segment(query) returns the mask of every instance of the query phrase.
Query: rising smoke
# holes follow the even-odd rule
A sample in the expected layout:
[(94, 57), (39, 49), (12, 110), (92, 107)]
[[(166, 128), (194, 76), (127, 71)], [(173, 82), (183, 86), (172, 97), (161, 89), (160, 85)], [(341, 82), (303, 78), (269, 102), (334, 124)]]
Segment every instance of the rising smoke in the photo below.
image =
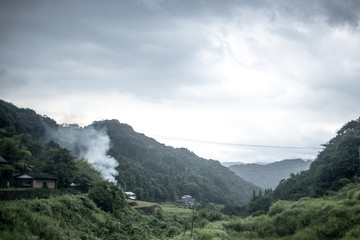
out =
[(112, 157), (106, 154), (110, 147), (110, 139), (105, 129), (98, 130), (91, 127), (80, 128), (78, 127), (60, 127), (55, 130), (48, 130), (48, 140), (52, 140), (58, 143), (61, 147), (69, 149), (71, 152), (79, 158), (83, 158), (95, 167), (95, 169), (99, 171), (104, 179), (110, 181), (115, 182), (114, 176), (116, 176), (117, 172), (115, 168), (118, 166), (118, 162)]

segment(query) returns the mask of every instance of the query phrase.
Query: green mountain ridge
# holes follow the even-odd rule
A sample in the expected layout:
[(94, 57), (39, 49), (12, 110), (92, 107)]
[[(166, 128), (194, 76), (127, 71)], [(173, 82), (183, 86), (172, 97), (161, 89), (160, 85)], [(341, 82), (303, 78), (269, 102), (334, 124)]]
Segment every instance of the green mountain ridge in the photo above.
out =
[[(114, 168), (115, 172), (110, 172), (118, 183), (122, 186), (125, 191), (132, 191), (136, 193), (139, 199), (150, 201), (174, 201), (186, 194), (192, 195), (198, 201), (205, 201), (226, 204), (230, 203), (237, 204), (246, 204), (251, 198), (253, 190), (260, 191), (259, 187), (247, 182), (236, 175), (217, 161), (203, 159), (186, 149), (176, 149), (159, 143), (153, 139), (134, 131), (130, 125), (121, 123), (117, 120), (109, 120), (99, 121), (83, 128), (62, 126), (47, 116), (42, 116), (30, 109), (22, 109), (4, 101), (0, 101), (0, 128), (4, 132), (3, 137), (12, 137), (19, 134), (27, 137), (22, 137), (21, 143), (30, 153), (32, 160), (28, 162), (22, 159), (25, 164), (29, 164), (28, 169), (38, 169), (42, 164), (41, 159), (33, 159), (36, 154), (33, 154), (30, 145), (45, 144), (52, 140), (71, 151), (72, 154), (82, 158), (90, 158), (94, 155), (103, 162), (103, 167), (109, 169)], [(101, 147), (102, 156), (98, 155), (99, 151), (88, 152), (94, 147), (99, 147), (99, 142)], [(70, 175), (67, 180), (60, 181), (64, 186), (73, 180)], [(116, 165), (110, 162), (109, 158), (116, 158)], [(69, 144), (64, 144), (58, 139), (62, 139)], [(1, 153), (11, 160), (11, 156)], [(97, 163), (88, 161), (96, 167)], [(50, 170), (43, 167), (39, 170)], [(73, 136), (68, 138), (70, 131)], [(32, 144), (26, 144), (27, 140)]]
[[(192, 152), (184, 148), (175, 148), (166, 146), (142, 134), (137, 133), (128, 125), (119, 123), (117, 120), (105, 120), (107, 121), (96, 122), (91, 125), (96, 129), (101, 129), (105, 128), (112, 142), (112, 146), (109, 151), (109, 154), (118, 160), (119, 164), (117, 168), (119, 175), (115, 178), (126, 190), (133, 191), (139, 196), (146, 200), (153, 201), (169, 200), (173, 201), (185, 194), (191, 195), (199, 201), (203, 200), (218, 203), (228, 203), (235, 202), (243, 204), (250, 200), (253, 189), (259, 190), (259, 188), (239, 178), (233, 173), (223, 166), (218, 161), (201, 159)], [(132, 178), (134, 170), (142, 173), (136, 175), (137, 181)], [(129, 163), (133, 163), (130, 167)]]
[[(350, 121), (344, 125), (341, 129), (337, 131), (337, 135), (324, 145), (324, 149), (320, 152), (316, 158), (311, 164), (309, 169), (296, 174), (291, 174), (290, 178), (281, 180), (275, 190), (263, 196), (255, 196), (247, 206), (245, 210), (248, 214), (259, 212), (267, 212), (272, 204), (279, 200), (294, 201), (308, 197), (317, 198), (332, 194), (338, 191), (345, 186), (352, 183), (358, 183), (360, 178), (360, 118)], [(244, 212), (244, 209), (241, 209), (237, 212)]]
[(324, 149), (320, 152), (316, 158), (311, 164), (309, 170), (296, 174), (292, 174), (289, 179), (281, 181), (280, 183), (274, 192), (275, 199), (296, 200), (302, 197), (317, 197), (322, 196), (328, 192), (337, 191), (350, 182), (356, 181), (360, 174), (360, 118), (357, 119), (347, 122), (341, 129), (337, 131), (337, 135), (324, 145)]
[[(360, 118), (346, 123), (328, 143), (311, 164), (309, 170), (291, 174), (290, 178), (282, 180), (274, 191), (266, 191), (256, 196), (259, 189), (254, 189), (254, 194), (247, 205), (213, 205), (205, 202), (242, 203), (234, 200), (243, 189), (238, 188), (244, 182), (240, 178), (216, 161), (203, 159), (186, 149), (168, 147), (135, 131), (128, 125), (115, 120), (98, 121), (84, 128), (58, 125), (54, 120), (28, 109), (22, 109), (0, 100), (0, 155), (11, 163), (0, 165), (0, 180), (28, 171), (45, 171), (58, 176), (58, 189), (37, 189), (38, 194), (48, 193), (38, 199), (0, 201), (0, 239), (175, 239), (356, 239), (360, 239), (360, 161)], [(122, 189), (135, 191), (140, 198), (161, 201), (168, 199), (175, 199), (184, 192), (191, 193), (199, 201), (204, 200), (201, 205), (194, 207), (194, 213), (188, 208), (186, 214), (179, 214), (185, 208), (173, 208), (172, 212), (162, 211), (161, 205), (153, 204), (156, 211), (151, 215), (147, 216), (130, 207)], [(102, 166), (116, 171), (113, 177), (123, 187), (108, 181), (102, 181), (100, 174), (89, 161), (92, 157), (106, 159)], [(71, 194), (67, 188), (71, 182), (77, 182), (81, 188)], [(50, 140), (57, 140), (62, 144), (68, 142), (69, 150)], [(19, 191), (14, 189), (1, 189), (2, 192)], [(194, 232), (190, 227), (194, 215)], [(74, 154), (84, 157), (77, 159)]]

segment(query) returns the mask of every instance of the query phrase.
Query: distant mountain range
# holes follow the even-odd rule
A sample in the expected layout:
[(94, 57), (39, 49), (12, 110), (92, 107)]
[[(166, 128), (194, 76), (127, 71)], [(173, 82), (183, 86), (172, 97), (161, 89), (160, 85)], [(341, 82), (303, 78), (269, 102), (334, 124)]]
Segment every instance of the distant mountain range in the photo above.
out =
[(221, 162), (222, 165), (226, 167), (228, 167), (234, 165), (242, 165), (251, 164), (266, 165), (271, 163), (273, 162), (256, 162), (252, 163), (238, 162)]
[(265, 164), (261, 164), (231, 163), (223, 163), (223, 165), (228, 167), (231, 171), (235, 172), (238, 176), (245, 180), (254, 184), (264, 189), (268, 189), (270, 188), (275, 189), (281, 180), (289, 178), (292, 173), (295, 174), (309, 169), (312, 161), (311, 160), (293, 159), (288, 160), (284, 160), (277, 162)]

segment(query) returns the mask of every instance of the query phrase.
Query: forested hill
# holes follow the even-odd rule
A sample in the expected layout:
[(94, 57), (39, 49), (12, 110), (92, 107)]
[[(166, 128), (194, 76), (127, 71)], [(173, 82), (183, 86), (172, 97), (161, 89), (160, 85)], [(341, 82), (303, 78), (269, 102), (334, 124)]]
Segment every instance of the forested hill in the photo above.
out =
[(244, 179), (264, 189), (275, 189), (281, 180), (289, 178), (291, 173), (296, 174), (302, 171), (309, 169), (311, 162), (310, 160), (306, 161), (301, 159), (289, 159), (267, 164), (238, 164), (227, 167), (234, 172), (239, 176)]
[(111, 146), (109, 154), (119, 161), (119, 166), (116, 168), (119, 174), (115, 178), (126, 190), (133, 191), (142, 198), (151, 201), (175, 200), (185, 194), (191, 195), (200, 201), (206, 201), (218, 203), (246, 203), (251, 199), (253, 190), (259, 190), (259, 187), (249, 183), (240, 178), (217, 161), (203, 159), (188, 150), (183, 148), (177, 149), (161, 144), (151, 138), (136, 132), (128, 125), (119, 123), (117, 120), (105, 120), (107, 121), (96, 122), (91, 125), (96, 129), (101, 129), (105, 128), (111, 140)]
[(360, 117), (359, 119), (348, 122), (338, 131), (336, 136), (324, 145), (324, 150), (320, 152), (315, 160), (311, 165), (308, 171), (304, 171), (299, 174), (294, 175), (290, 178), (281, 182), (274, 192), (274, 199), (286, 199), (296, 200), (304, 196), (316, 197), (321, 196), (330, 191), (336, 191), (350, 182), (355, 181), (360, 177), (360, 148)]
[(8, 160), (13, 163), (14, 169), (9, 170), (6, 174), (14, 174), (27, 171), (47, 171), (59, 177), (59, 186), (67, 187), (73, 181), (91, 182), (94, 173), (85, 173), (93, 170), (81, 160), (76, 159), (84, 158), (99, 170), (109, 180), (116, 180), (127, 191), (134, 191), (140, 199), (151, 201), (173, 201), (186, 194), (192, 195), (196, 200), (220, 203), (237, 203), (243, 204), (251, 200), (253, 189), (259, 192), (260, 188), (242, 179), (216, 161), (203, 159), (186, 149), (176, 149), (161, 144), (154, 140), (134, 131), (131, 126), (121, 123), (117, 120), (108, 120), (96, 122), (89, 126), (83, 128), (76, 126), (63, 126), (46, 116), (42, 116), (30, 109), (21, 109), (9, 103), (0, 100), (0, 154)]

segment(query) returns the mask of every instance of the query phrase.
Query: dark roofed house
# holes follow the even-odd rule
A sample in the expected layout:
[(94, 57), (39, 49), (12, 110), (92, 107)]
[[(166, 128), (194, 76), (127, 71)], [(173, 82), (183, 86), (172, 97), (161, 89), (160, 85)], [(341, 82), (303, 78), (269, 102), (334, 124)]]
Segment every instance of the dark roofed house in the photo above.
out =
[[(6, 173), (2, 172), (0, 180), (0, 188), (9, 188), (10, 186), (11, 181), (12, 183), (12, 177), (7, 174), (5, 170), (5, 172)], [(1, 156), (0, 157), (0, 166), (4, 166), (8, 164), (10, 163)]]
[(6, 160), (1, 156), (0, 157), (0, 164), (8, 164), (8, 161)]
[(42, 187), (49, 188), (55, 188), (56, 186), (56, 182), (57, 178), (47, 173), (27, 173), (16, 177), (17, 181), (17, 187), (24, 188), (44, 188)]

